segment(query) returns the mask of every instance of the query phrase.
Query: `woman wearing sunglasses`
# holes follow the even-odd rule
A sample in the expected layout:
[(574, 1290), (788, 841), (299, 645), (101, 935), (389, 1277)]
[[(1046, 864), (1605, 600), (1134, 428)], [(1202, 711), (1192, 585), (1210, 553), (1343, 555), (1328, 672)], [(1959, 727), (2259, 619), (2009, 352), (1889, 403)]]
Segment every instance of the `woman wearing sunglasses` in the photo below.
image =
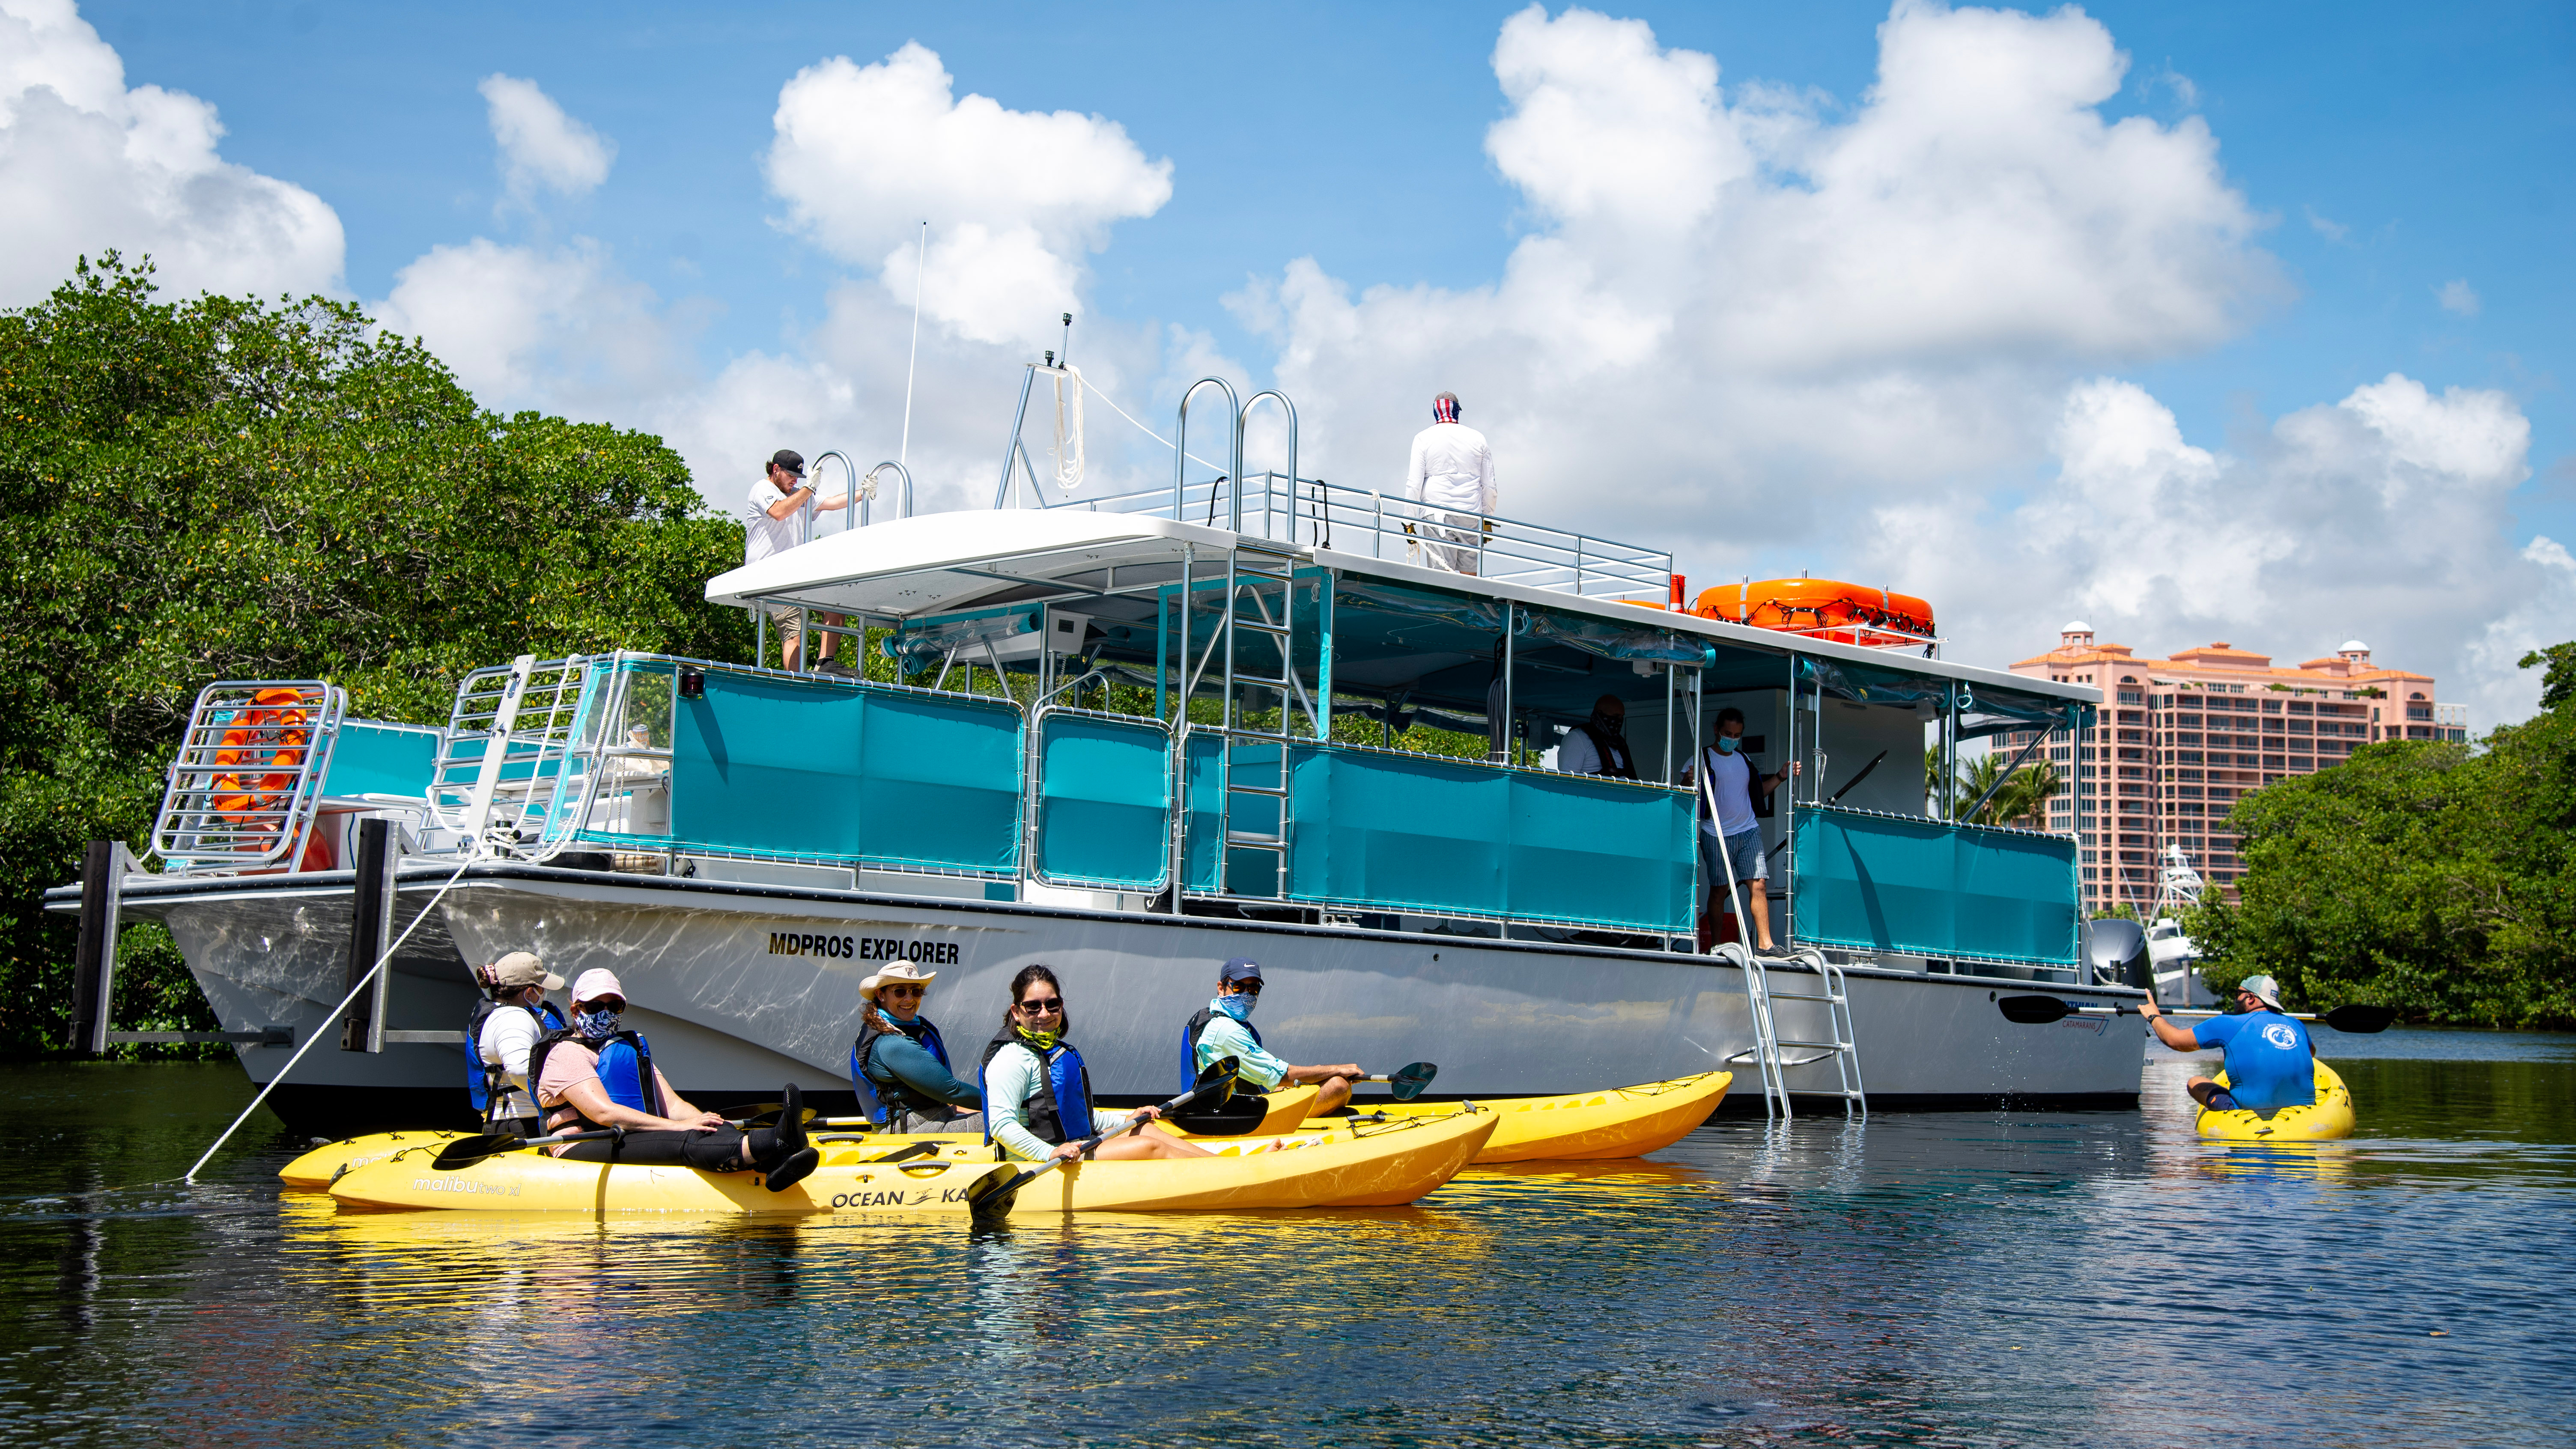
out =
[(928, 1117), (936, 1127), (948, 1127), (956, 1107), (974, 1111), (983, 1105), (976, 1087), (957, 1080), (938, 1028), (921, 1011), (928, 987), (937, 975), (909, 962), (898, 962), (862, 981), (859, 989), (866, 1006), (851, 1056), (851, 1079), (863, 1110), (877, 1127), (898, 1132), (908, 1130), (910, 1116)]
[(1011, 984), (1011, 1004), (1000, 1031), (985, 1048), (980, 1075), (988, 1136), (1018, 1158), (1031, 1161), (1078, 1156), (1078, 1141), (1098, 1133), (1111, 1133), (1091, 1155), (1102, 1160), (1172, 1159), (1212, 1155), (1204, 1149), (1147, 1124), (1132, 1132), (1126, 1129), (1155, 1120), (1160, 1110), (1149, 1105), (1130, 1113), (1101, 1116), (1093, 1114), (1090, 1085), (1080, 1056), (1066, 1039), (1070, 1028), (1062, 991), (1052, 970), (1044, 965), (1030, 965), (1019, 972)]

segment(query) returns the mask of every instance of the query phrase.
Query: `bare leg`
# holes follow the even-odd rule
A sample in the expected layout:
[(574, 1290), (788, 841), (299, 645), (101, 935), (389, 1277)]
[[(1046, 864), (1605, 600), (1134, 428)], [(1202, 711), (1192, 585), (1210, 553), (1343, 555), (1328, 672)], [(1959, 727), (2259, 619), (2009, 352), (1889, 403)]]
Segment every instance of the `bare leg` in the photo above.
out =
[(1095, 1159), (1106, 1161), (1172, 1159), (1212, 1156), (1210, 1151), (1195, 1144), (1172, 1136), (1149, 1123), (1141, 1132), (1122, 1133), (1103, 1142), (1094, 1154)]
[(1743, 883), (1760, 950), (1768, 953), (1776, 949), (1771, 933), (1765, 881), (1757, 879)]
[(801, 657), (801, 634), (792, 623), (782, 620), (778, 621), (785, 669), (790, 673), (798, 671)]
[(2188, 1094), (2205, 1108), (2221, 1110), (2214, 1105), (2212, 1098), (2225, 1089), (2211, 1078), (2193, 1077), (2187, 1082), (2186, 1089)]
[(1320, 1090), (1313, 1112), (1317, 1114), (1328, 1113), (1348, 1103), (1352, 1095), (1352, 1084), (1348, 1079), (1338, 1076), (1326, 1078), (1320, 1085)]

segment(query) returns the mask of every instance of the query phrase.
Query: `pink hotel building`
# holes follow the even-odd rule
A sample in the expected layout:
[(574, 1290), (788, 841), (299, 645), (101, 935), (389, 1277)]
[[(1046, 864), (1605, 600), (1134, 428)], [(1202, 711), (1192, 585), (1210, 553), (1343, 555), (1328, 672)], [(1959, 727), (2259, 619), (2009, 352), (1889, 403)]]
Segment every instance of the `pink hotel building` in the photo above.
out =
[[(2061, 737), (2047, 752), (2070, 787), (2049, 803), (2048, 830), (2078, 838), (2081, 885), (2088, 913), (2126, 902), (2144, 913), (2156, 896), (2166, 845), (2179, 845), (2206, 880), (2230, 889), (2244, 872), (2224, 820), (2237, 797), (2274, 780), (2333, 766), (2362, 744), (2393, 739), (2465, 741), (2465, 706), (2438, 706), (2432, 677), (2372, 665), (2370, 649), (2358, 640), (2294, 668), (2275, 668), (2270, 658), (2219, 642), (2160, 658), (2139, 657), (2126, 645), (2098, 645), (2088, 624), (2065, 625), (2058, 648), (2010, 666), (2013, 673), (2096, 686), (2106, 697), (2095, 728), (2087, 731), (2081, 763)], [(2015, 751), (2030, 740), (2024, 734), (2000, 742)]]

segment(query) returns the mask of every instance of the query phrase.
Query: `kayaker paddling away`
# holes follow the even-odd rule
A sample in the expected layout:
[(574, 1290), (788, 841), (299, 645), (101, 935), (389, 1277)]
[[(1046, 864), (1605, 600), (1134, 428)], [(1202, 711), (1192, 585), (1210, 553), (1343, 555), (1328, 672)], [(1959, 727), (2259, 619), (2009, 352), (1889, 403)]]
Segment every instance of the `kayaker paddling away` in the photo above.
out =
[(531, 1052), (529, 1067), (549, 1136), (616, 1132), (542, 1147), (549, 1155), (570, 1160), (629, 1164), (686, 1166), (717, 1172), (760, 1171), (771, 1192), (783, 1191), (812, 1172), (820, 1156), (806, 1141), (799, 1087), (787, 1084), (777, 1126), (744, 1131), (681, 1098), (652, 1062), (646, 1038), (621, 1024), (627, 996), (612, 972), (596, 969), (583, 973), (573, 984), (574, 1021), (568, 1029), (548, 1033)]
[(1130, 1113), (1101, 1117), (1093, 1113), (1090, 1083), (1080, 1055), (1068, 1041), (1069, 1020), (1062, 990), (1052, 970), (1042, 964), (1023, 968), (1012, 981), (1012, 1002), (1002, 1027), (985, 1049), (980, 1075), (988, 1139), (1020, 1159), (1032, 1161), (1090, 1157), (1110, 1161), (1207, 1157), (1210, 1151), (1150, 1125), (1162, 1114), (1158, 1107), (1143, 1106)]
[(2158, 1040), (2178, 1052), (2224, 1048), (2224, 1081), (2194, 1076), (2185, 1089), (2206, 1110), (2217, 1112), (2248, 1110), (2267, 1115), (2285, 1108), (2315, 1104), (2315, 1058), (2305, 1025), (2287, 1013), (2280, 1000), (2278, 983), (2270, 975), (2253, 975), (2241, 982), (2235, 996), (2243, 1014), (2211, 1017), (2187, 1029), (2167, 1019), (2151, 997), (2137, 1008)]

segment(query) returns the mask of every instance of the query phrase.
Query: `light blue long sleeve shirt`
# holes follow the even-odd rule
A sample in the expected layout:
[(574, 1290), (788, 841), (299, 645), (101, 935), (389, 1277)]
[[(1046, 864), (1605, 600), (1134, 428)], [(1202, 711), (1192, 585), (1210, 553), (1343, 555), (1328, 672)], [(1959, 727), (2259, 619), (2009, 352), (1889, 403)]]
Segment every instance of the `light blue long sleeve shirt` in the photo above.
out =
[(1274, 1090), (1286, 1077), (1291, 1065), (1263, 1049), (1244, 1025), (1215, 1009), (1212, 1002), (1210, 1020), (1200, 1035), (1194, 1049), (1193, 1064), (1202, 1071), (1212, 1063), (1229, 1055), (1239, 1060), (1238, 1076), (1241, 1081), (1263, 1092)]
[[(1023, 1044), (1014, 1041), (998, 1050), (984, 1069), (983, 1080), (987, 1128), (991, 1137), (1017, 1158), (1032, 1161), (1044, 1160), (1055, 1148), (1029, 1129), (1025, 1102), (1045, 1085), (1045, 1067), (1036, 1054)], [(1094, 1112), (1091, 1132), (1107, 1134), (1122, 1130), (1133, 1122), (1135, 1113), (1101, 1114)]]

